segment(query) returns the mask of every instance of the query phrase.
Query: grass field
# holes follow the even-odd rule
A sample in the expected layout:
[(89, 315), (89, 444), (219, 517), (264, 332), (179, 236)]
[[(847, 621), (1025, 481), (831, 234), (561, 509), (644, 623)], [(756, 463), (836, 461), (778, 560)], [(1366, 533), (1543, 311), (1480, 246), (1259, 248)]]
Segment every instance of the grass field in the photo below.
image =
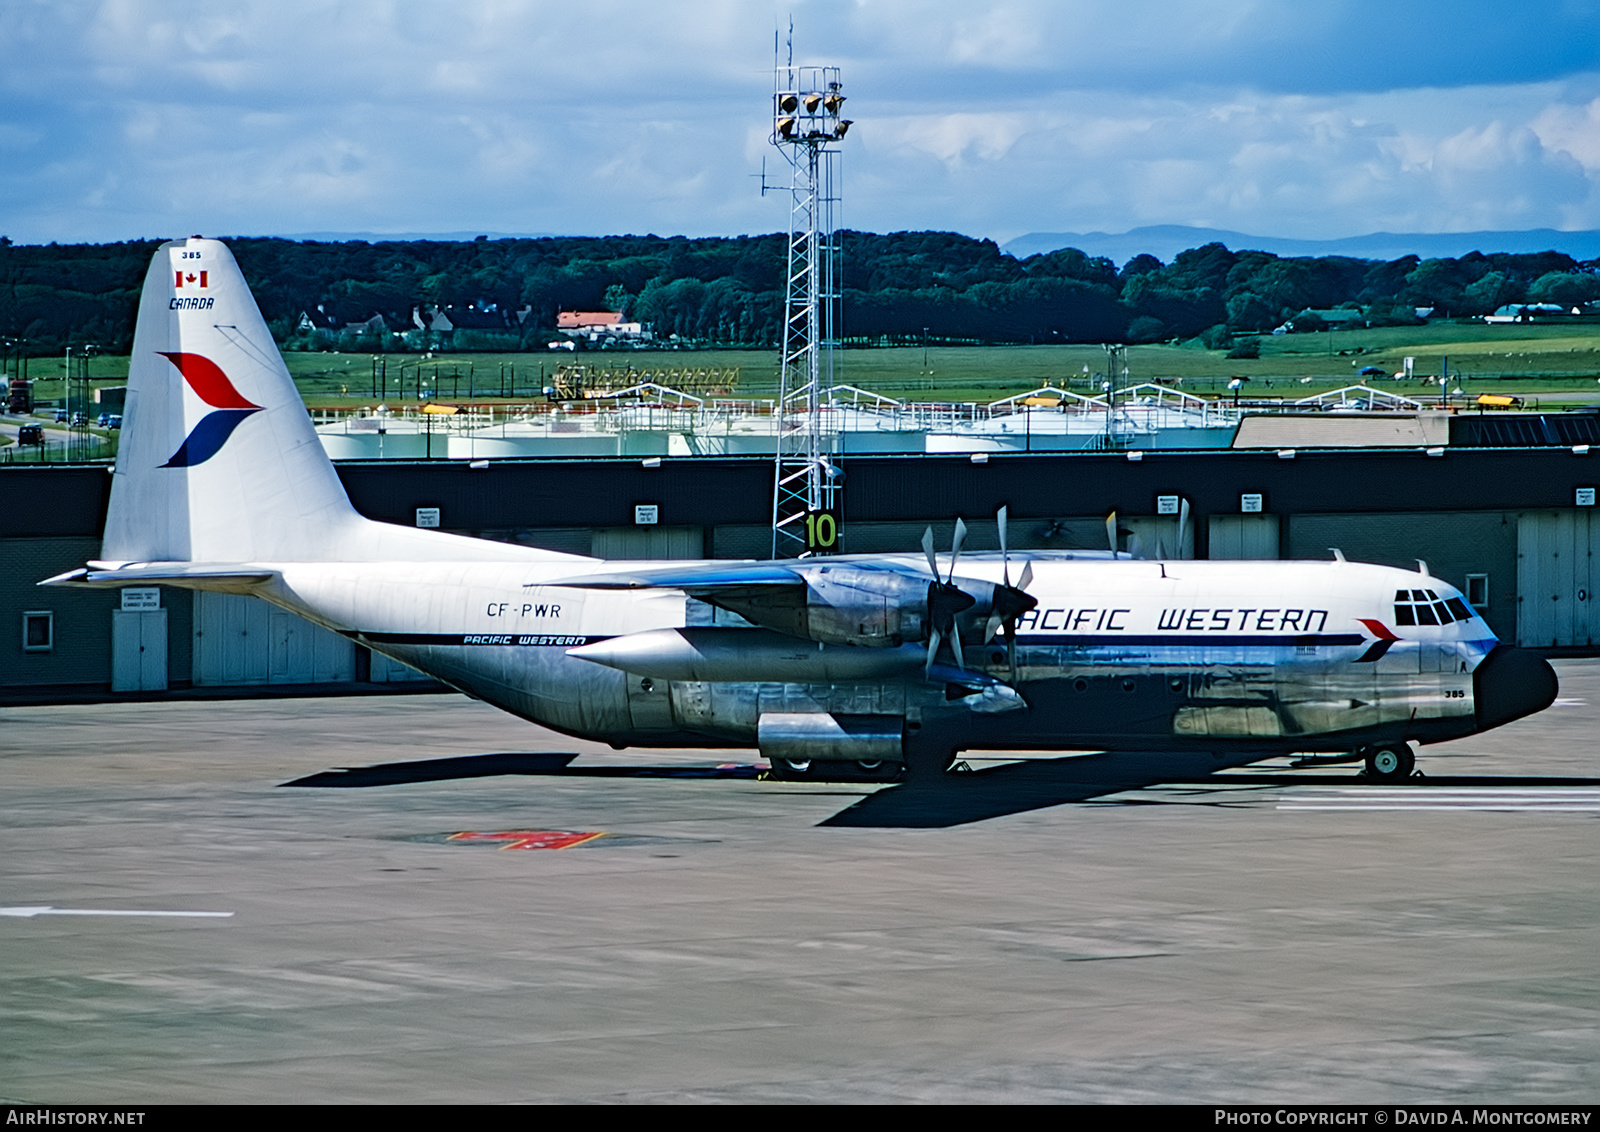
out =
[[(1125, 384), (1154, 380), (1203, 395), (1227, 396), (1230, 379), (1247, 376), (1246, 397), (1297, 397), (1358, 382), (1360, 368), (1376, 365), (1392, 375), (1410, 355), (1419, 376), (1436, 379), (1444, 359), (1468, 395), (1485, 392), (1532, 395), (1547, 404), (1600, 402), (1600, 326), (1493, 326), (1463, 323), (1262, 337), (1260, 359), (1234, 359), (1196, 345), (1130, 346)], [(611, 370), (615, 380), (629, 380), (628, 372), (738, 367), (737, 396), (771, 397), (777, 385), (777, 355), (771, 350), (686, 350), (567, 353), (386, 355), (387, 389), (376, 388), (372, 354), (289, 353), (285, 361), (307, 401), (316, 408), (415, 403), (419, 386), (432, 400), (525, 401), (537, 396), (559, 364), (580, 363)], [(1087, 393), (1099, 392), (1107, 357), (1099, 345), (856, 349), (836, 352), (834, 380), (905, 400), (988, 401), (1049, 383)], [(48, 378), (57, 361), (35, 358), (30, 366), (38, 400), (60, 399), (64, 383)], [(93, 385), (117, 385), (126, 380), (127, 358), (94, 358)], [(1380, 378), (1367, 383), (1407, 394), (1437, 392), (1437, 383)]]

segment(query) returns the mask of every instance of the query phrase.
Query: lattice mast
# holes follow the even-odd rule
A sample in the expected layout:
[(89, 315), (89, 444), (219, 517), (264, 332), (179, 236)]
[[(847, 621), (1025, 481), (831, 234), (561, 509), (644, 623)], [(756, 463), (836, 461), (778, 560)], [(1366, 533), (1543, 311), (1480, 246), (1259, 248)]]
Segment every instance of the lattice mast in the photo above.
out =
[(794, 557), (835, 548), (842, 479), (831, 460), (834, 435), (823, 428), (824, 391), (832, 386), (839, 300), (838, 243), (835, 229), (837, 144), (852, 123), (840, 115), (844, 99), (838, 67), (794, 66), (791, 41), (788, 64), (776, 64), (771, 141), (791, 164), (790, 214), (779, 394), (775, 408), (777, 443), (773, 511), (773, 557)]

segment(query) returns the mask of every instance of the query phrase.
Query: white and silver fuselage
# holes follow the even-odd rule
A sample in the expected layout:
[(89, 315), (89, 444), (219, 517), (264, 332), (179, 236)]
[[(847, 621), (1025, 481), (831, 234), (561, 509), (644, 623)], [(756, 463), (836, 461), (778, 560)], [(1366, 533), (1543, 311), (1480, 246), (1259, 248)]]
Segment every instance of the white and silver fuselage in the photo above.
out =
[[(562, 731), (617, 743), (688, 742), (753, 746), (762, 713), (809, 711), (901, 716), (918, 723), (955, 725), (975, 746), (1137, 747), (1226, 743), (1297, 750), (1342, 749), (1361, 742), (1444, 739), (1476, 730), (1475, 672), (1499, 642), (1453, 587), (1415, 572), (1355, 563), (1042, 560), (1034, 560), (1031, 590), (1039, 605), (1017, 620), (1016, 687), (1028, 711), (977, 713), (922, 670), (919, 650), (825, 645), (746, 628), (719, 630), (736, 659), (720, 664), (701, 647), (699, 672), (661, 631), (687, 629), (692, 602), (678, 589), (594, 590), (554, 584), (574, 574), (570, 563), (271, 563), (278, 578), (258, 588), (260, 596), (509, 711)], [(967, 645), (967, 668), (1011, 682), (1011, 656), (999, 638)], [(570, 654), (600, 642), (643, 639), (664, 642), (603, 663)], [(999, 581), (999, 559), (969, 555), (960, 562), (963, 577)], [(593, 572), (683, 564), (595, 564)], [(916, 570), (919, 559), (890, 560)]]

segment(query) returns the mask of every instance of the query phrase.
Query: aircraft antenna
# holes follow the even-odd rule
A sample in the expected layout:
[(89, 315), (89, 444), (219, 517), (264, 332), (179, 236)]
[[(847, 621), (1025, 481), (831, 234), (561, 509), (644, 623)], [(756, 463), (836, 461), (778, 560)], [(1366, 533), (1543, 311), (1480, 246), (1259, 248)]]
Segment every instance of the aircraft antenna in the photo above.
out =
[(824, 429), (824, 395), (832, 388), (840, 287), (838, 239), (834, 223), (839, 197), (837, 185), (837, 145), (852, 123), (842, 115), (844, 96), (838, 67), (794, 65), (791, 24), (788, 63), (775, 62), (771, 141), (791, 164), (790, 214), (779, 390), (775, 406), (776, 458), (773, 504), (773, 558), (784, 558), (836, 551), (843, 477), (832, 458), (838, 434)]

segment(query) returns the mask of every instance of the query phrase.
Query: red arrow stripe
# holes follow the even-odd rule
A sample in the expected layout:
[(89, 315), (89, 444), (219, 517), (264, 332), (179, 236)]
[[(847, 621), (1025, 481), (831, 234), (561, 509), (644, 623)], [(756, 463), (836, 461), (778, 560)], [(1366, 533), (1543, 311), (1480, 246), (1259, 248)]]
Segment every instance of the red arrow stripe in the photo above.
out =
[(1380, 622), (1372, 619), (1357, 618), (1372, 634), (1380, 640), (1395, 641), (1401, 639)]
[(209, 359), (199, 354), (178, 352), (159, 352), (174, 364), (191, 387), (202, 400), (213, 407), (225, 409), (260, 409), (263, 407), (251, 403), (240, 394), (222, 369)]

